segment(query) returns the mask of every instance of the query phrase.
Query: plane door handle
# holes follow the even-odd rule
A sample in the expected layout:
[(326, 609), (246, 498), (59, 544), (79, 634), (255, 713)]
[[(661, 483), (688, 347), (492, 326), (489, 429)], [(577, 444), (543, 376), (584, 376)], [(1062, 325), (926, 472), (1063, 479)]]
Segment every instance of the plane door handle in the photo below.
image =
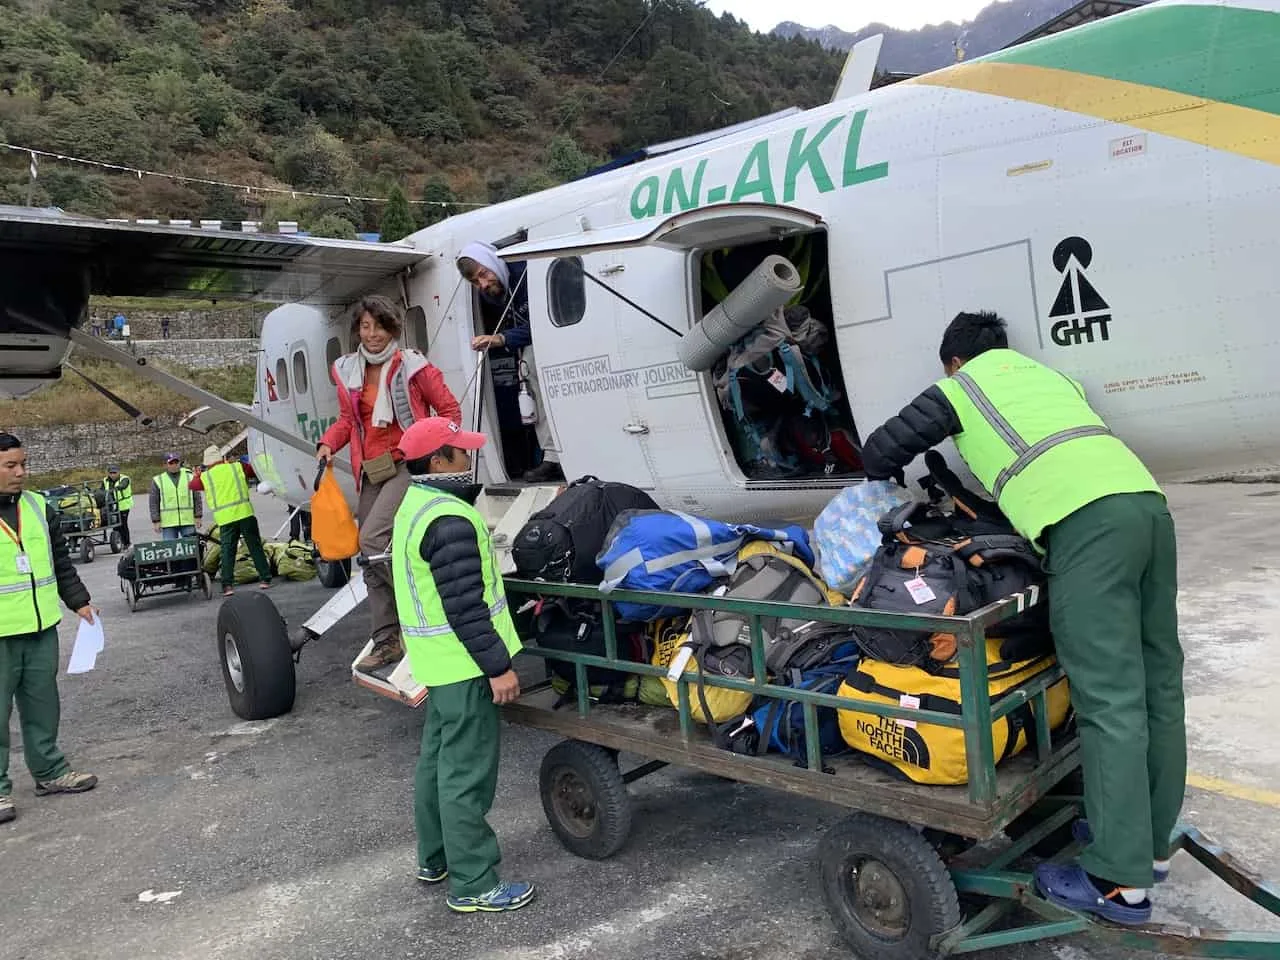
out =
[(622, 427), (623, 431), (632, 435), (644, 435), (649, 433), (649, 428), (646, 424), (637, 422), (629, 422)]

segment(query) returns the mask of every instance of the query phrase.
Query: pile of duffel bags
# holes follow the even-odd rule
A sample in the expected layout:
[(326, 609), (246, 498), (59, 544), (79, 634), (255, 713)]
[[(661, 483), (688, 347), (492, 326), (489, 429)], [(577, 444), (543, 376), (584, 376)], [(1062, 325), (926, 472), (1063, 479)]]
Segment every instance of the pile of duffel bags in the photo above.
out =
[[(938, 615), (962, 615), (1031, 586), (1045, 588), (1039, 557), (992, 504), (965, 491), (940, 457), (930, 458), (933, 500), (940, 500), (939, 483), (951, 506), (917, 500), (894, 484), (868, 482), (845, 488), (820, 515), (811, 534), (801, 527), (733, 524), (659, 508), (645, 492), (584, 476), (529, 520), (512, 546), (518, 578), (597, 585), (605, 596), (615, 589), (703, 594), (738, 599)], [(802, 703), (705, 683), (707, 676), (752, 680), (750, 621), (742, 614), (619, 601), (613, 604), (620, 658), (667, 668), (663, 676), (643, 676), (589, 667), (590, 696), (597, 702), (679, 707), (679, 677), (688, 678), (690, 712), (722, 748), (745, 754), (783, 753), (800, 765), (807, 762)], [(909, 708), (960, 714), (960, 690), (955, 636), (914, 631), (842, 626), (807, 619), (763, 618), (764, 666), (772, 684)], [(823, 757), (855, 750), (871, 765), (921, 784), (963, 784), (968, 778), (962, 730), (879, 717), (859, 711), (818, 708), (818, 733)], [(993, 704), (1055, 663), (1044, 602), (990, 630), (986, 653)], [(545, 648), (605, 656), (600, 601), (545, 597), (518, 606), (516, 624), (525, 640)], [(1036, 731), (1029, 702), (992, 725), (997, 761), (1024, 751)], [(548, 672), (563, 704), (574, 699), (574, 664), (548, 659)], [(1049, 690), (1050, 728), (1061, 727), (1070, 709), (1065, 679)]]
[[(307, 581), (317, 576), (313, 550), (307, 543), (297, 540), (287, 542), (263, 541), (263, 548), (273, 576), (293, 581)], [(239, 584), (253, 583), (259, 579), (245, 540), (241, 538), (238, 544), (233, 572), (234, 583)], [(219, 529), (216, 525), (209, 533), (210, 542), (206, 543), (203, 565), (204, 571), (216, 580), (220, 574), (221, 550), (219, 542)]]

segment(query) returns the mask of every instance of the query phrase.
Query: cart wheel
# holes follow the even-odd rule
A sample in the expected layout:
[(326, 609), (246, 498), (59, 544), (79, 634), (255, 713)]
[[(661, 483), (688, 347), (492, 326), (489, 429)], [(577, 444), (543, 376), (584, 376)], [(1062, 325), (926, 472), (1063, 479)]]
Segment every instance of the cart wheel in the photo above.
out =
[(317, 558), (316, 563), (318, 578), (321, 584), (327, 588), (334, 589), (344, 586), (348, 582), (350, 575), (350, 561), (328, 561)]
[(109, 537), (109, 547), (112, 554), (119, 554), (123, 548), (123, 542), (118, 530), (112, 530)]
[(130, 581), (123, 581), (123, 588), (126, 604), (131, 613), (136, 611), (138, 604), (137, 585)]
[(941, 955), (929, 947), (931, 938), (950, 931), (962, 922), (957, 893), (948, 871), (927, 839), (906, 824), (859, 812), (836, 824), (822, 840), (819, 857), (823, 893), (833, 922), (853, 953), (863, 960), (933, 960)]
[(86, 537), (80, 539), (79, 554), (82, 563), (89, 563), (93, 562), (95, 555), (94, 547), (91, 541)]
[(631, 826), (631, 807), (629, 797), (615, 758), (602, 747), (567, 739), (553, 747), (543, 758), (540, 771), (540, 789), (543, 807), (550, 826), (567, 850), (585, 859), (604, 860), (616, 854), (626, 841)]
[(209, 574), (205, 573), (200, 573), (200, 587), (205, 600), (212, 600), (213, 592), (212, 580)]
[(257, 591), (232, 596), (220, 606), (217, 621), (218, 653), (231, 707), (235, 714), (245, 720), (259, 720), (279, 716), (291, 711), (295, 696), (295, 677), (293, 656), (285, 624), (271, 600)]

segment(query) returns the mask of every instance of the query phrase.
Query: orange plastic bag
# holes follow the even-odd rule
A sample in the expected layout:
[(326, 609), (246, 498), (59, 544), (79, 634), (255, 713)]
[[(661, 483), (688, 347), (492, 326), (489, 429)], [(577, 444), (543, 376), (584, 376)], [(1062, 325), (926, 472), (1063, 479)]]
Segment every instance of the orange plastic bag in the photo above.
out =
[(321, 558), (327, 561), (341, 561), (357, 555), (359, 549), (357, 525), (333, 472), (333, 468), (330, 464), (325, 469), (311, 500), (311, 525), (312, 539)]

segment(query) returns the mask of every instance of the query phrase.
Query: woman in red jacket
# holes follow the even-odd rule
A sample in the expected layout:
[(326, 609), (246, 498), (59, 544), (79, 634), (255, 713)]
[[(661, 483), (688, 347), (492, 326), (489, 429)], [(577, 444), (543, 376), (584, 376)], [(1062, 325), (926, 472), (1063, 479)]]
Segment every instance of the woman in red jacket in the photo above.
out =
[[(337, 359), (331, 371), (338, 390), (340, 416), (322, 438), (317, 451), (318, 459), (327, 460), (350, 443), (350, 455), (359, 496), (357, 510), (360, 552), (367, 556), (385, 551), (390, 541), (395, 514), (410, 482), (406, 467), (392, 454), (405, 430), (415, 421), (432, 416), (444, 417), (461, 426), (461, 407), (445, 383), (442, 373), (419, 352), (398, 345), (404, 323), (398, 306), (386, 297), (364, 297), (354, 308), (351, 330), (356, 350)], [(403, 653), (390, 569), (375, 563), (364, 570), (372, 623), (373, 650), (357, 666), (363, 673), (400, 660)]]

